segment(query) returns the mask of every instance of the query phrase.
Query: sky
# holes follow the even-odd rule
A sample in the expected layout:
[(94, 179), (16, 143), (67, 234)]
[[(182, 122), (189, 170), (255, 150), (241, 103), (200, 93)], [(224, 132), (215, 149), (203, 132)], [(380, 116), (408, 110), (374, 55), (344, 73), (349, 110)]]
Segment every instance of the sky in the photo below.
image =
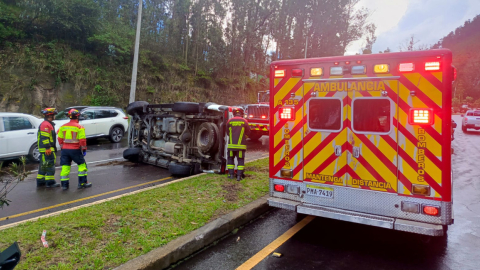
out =
[[(412, 34), (418, 42), (417, 45), (433, 45), (450, 32), (463, 25), (466, 20), (473, 19), (476, 15), (480, 14), (480, 0), (360, 0), (358, 7), (362, 6), (368, 8), (371, 14), (368, 20), (377, 26), (376, 33), (377, 39), (373, 47), (373, 52), (376, 53), (383, 51), (388, 47), (393, 51), (399, 51), (400, 44), (405, 44)], [(347, 49), (346, 54), (351, 54), (360, 53), (362, 48), (365, 44), (365, 40), (362, 40), (351, 43)]]

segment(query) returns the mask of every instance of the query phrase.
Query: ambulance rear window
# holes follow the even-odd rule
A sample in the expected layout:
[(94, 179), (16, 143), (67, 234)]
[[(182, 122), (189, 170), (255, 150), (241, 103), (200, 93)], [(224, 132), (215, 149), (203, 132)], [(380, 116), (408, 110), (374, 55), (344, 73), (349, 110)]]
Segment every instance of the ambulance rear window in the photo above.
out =
[(390, 100), (382, 98), (358, 98), (353, 100), (352, 108), (353, 112), (353, 132), (372, 133), (386, 133), (390, 132), (391, 128), (391, 107)]
[(342, 129), (342, 101), (338, 98), (324, 98), (320, 99), (311, 99), (309, 102), (308, 121), (309, 129), (314, 130), (339, 131)]

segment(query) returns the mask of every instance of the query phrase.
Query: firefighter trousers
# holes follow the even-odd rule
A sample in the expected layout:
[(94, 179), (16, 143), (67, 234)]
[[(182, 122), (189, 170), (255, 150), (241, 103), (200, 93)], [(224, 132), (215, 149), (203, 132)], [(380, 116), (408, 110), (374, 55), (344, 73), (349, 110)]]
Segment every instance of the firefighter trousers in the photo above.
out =
[(41, 154), (37, 176), (37, 184), (42, 184), (49, 183), (46, 181), (54, 181), (55, 179), (54, 175), (55, 173), (55, 165), (56, 155), (54, 151), (49, 155), (44, 154), (46, 153), (41, 153)]
[(88, 169), (83, 155), (81, 149), (62, 149), (61, 153), (60, 164), (62, 166), (61, 175), (62, 187), (64, 181), (69, 181), (69, 176), (71, 168), (71, 162), (74, 161), (78, 166), (78, 186), (82, 186), (87, 183), (87, 173)]
[(229, 174), (232, 175), (234, 174), (235, 162), (234, 163), (235, 156), (237, 159), (237, 175), (239, 176), (243, 176), (244, 169), (245, 151), (246, 150), (228, 150), (228, 158), (227, 169), (229, 170)]

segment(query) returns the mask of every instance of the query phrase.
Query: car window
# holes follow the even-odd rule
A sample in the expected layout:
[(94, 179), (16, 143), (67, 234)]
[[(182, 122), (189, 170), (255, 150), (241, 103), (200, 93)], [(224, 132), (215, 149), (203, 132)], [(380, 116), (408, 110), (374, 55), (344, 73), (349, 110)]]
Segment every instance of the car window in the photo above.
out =
[(4, 127), (5, 131), (12, 131), (21, 130), (32, 129), (34, 128), (30, 121), (26, 118), (24, 117), (4, 117), (3, 120)]
[(119, 112), (115, 110), (110, 110), (111, 117), (115, 117), (118, 116)]
[(111, 116), (110, 110), (95, 110), (95, 119), (99, 119), (112, 117)]
[(311, 99), (309, 102), (308, 124), (310, 129), (315, 130), (324, 130), (332, 132), (333, 131), (340, 131), (342, 127), (342, 101), (337, 98), (323, 98), (321, 99)]
[(55, 116), (55, 120), (64, 120), (69, 119), (65, 111), (61, 111)]
[(475, 111), (474, 114), (474, 116), (480, 116), (480, 111)]
[(85, 120), (89, 120), (94, 119), (94, 117), (95, 115), (93, 110), (89, 110), (91, 111), (85, 111), (81, 113), (81, 115), (84, 119)]
[(387, 99), (358, 98), (353, 100), (352, 108), (353, 114), (353, 130), (356, 132), (367, 132), (376, 133), (376, 132), (383, 133), (391, 131), (391, 108), (390, 101)]

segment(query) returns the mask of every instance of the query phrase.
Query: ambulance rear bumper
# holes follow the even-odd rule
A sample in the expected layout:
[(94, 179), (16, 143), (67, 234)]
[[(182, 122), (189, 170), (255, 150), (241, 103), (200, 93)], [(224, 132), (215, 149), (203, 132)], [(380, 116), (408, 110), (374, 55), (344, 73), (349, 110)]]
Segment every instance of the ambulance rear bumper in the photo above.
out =
[(410, 232), (424, 235), (435, 236), (443, 236), (444, 234), (443, 225), (431, 224), (422, 222), (382, 216), (363, 213), (329, 207), (312, 205), (285, 199), (270, 197), (268, 201), (269, 206), (291, 210), (301, 214), (305, 214), (339, 220), (362, 224), (401, 231)]

